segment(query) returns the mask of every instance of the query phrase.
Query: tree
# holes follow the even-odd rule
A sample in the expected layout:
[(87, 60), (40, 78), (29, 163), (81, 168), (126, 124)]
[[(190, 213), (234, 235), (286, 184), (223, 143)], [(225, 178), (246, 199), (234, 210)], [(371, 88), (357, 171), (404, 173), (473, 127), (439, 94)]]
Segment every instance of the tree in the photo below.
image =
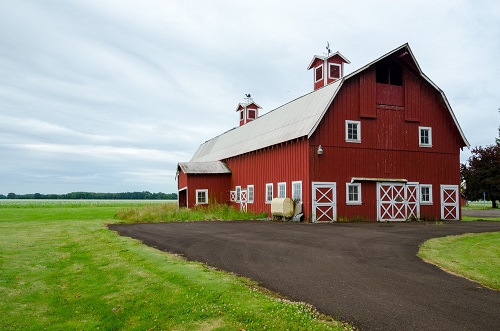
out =
[(16, 199), (16, 194), (14, 193), (8, 193), (7, 198), (10, 199)]
[(484, 147), (477, 147), (472, 150), (472, 154), (467, 161), (466, 164), (461, 164), (461, 177), (465, 184), (464, 196), (469, 200), (476, 200), (481, 198), (486, 191), (486, 196), (492, 203), (492, 208), (498, 208), (496, 201), (500, 198), (500, 144), (493, 145)]

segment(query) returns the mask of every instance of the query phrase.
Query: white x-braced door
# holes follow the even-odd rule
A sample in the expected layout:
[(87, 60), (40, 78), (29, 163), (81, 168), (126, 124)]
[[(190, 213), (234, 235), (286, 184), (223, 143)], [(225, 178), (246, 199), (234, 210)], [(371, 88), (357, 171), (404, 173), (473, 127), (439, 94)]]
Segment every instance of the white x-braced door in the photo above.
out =
[(336, 182), (312, 182), (312, 222), (328, 221), (329, 222), (336, 221), (337, 217), (336, 212)]
[(459, 190), (458, 185), (441, 185), (440, 195), (441, 203), (441, 219), (446, 220), (459, 220)]
[(409, 219), (420, 219), (419, 187), (419, 183), (377, 183), (377, 212), (379, 221), (405, 221)]

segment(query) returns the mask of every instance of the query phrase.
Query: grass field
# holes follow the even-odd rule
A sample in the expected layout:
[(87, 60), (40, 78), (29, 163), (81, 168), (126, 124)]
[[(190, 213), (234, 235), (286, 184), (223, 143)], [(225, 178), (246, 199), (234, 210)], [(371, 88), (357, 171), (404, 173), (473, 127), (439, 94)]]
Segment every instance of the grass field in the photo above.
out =
[(457, 236), (451, 236), (431, 239), (421, 245), (418, 256), (446, 270), (478, 282), (492, 289), (500, 290), (500, 232), (492, 232), (494, 233), (472, 234), (468, 234)]
[(280, 299), (261, 290), (250, 280), (212, 269), (199, 263), (188, 262), (178, 257), (152, 249), (132, 239), (120, 236), (106, 228), (105, 224), (117, 221), (113, 218), (118, 210), (126, 207), (122, 203), (90, 204), (78, 204), (42, 206), (30, 205), (0, 204), (0, 330), (234, 330), (341, 330), (351, 328), (321, 316), (311, 307), (302, 303), (295, 303)]

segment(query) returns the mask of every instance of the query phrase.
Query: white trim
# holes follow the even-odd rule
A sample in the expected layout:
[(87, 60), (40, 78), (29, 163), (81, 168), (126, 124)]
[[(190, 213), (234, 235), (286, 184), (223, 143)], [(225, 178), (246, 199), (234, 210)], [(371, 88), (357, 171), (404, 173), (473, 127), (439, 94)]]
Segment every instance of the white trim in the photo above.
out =
[[(292, 200), (295, 200), (293, 201), (297, 202), (296, 200), (300, 201), (304, 201), (302, 199), (302, 181), (292, 181), (292, 194), (291, 192)], [(297, 197), (294, 196), (294, 185), (298, 185), (296, 184), (300, 184), (300, 196), (298, 200)]]
[[(323, 218), (321, 217), (325, 216), (330, 219), (331, 223), (337, 221), (337, 215), (336, 182), (312, 182), (312, 222), (317, 222), (317, 218)], [(326, 188), (328, 189), (327, 193), (323, 194), (317, 199), (316, 194), (316, 188)], [(325, 195), (331, 191), (332, 193), (332, 200), (328, 202), (316, 202), (326, 197), (326, 201), (330, 199)], [(327, 207), (326, 211), (324, 210), (319, 210), (322, 214), (317, 217), (316, 212), (318, 207)], [(332, 212), (332, 217), (328, 216), (330, 211)]]
[[(314, 68), (314, 83), (316, 83), (320, 81), (325, 78), (324, 71), (324, 65), (322, 64)], [(317, 77), (317, 71), (321, 66), (321, 70), (322, 76), (319, 80)]]
[[(328, 63), (328, 78), (336, 80), (342, 78), (342, 65), (335, 63)], [(335, 66), (339, 68), (339, 77), (333, 77), (331, 76), (331, 72), (330, 68), (331, 66)]]
[[(459, 189), (458, 185), (440, 185), (440, 189), (441, 211), (441, 219), (446, 220), (459, 220)], [(451, 194), (446, 193), (446, 197), (444, 192), (449, 190), (453, 190), (453, 193)], [(450, 198), (456, 200), (451, 202), (446, 202)], [(449, 218), (450, 215), (453, 218)], [(453, 198), (452, 194), (455, 196)]]
[[(361, 187), (361, 183), (346, 183), (346, 204), (349, 205), (361, 205), (362, 203)], [(352, 187), (357, 187), (357, 190), (358, 200), (354, 200), (352, 201), (348, 200), (350, 199), (349, 188)]]
[[(272, 201), (274, 193), (273, 190), (274, 192), (273, 185), (274, 187), (273, 183), (266, 183), (265, 188), (265, 202), (266, 204), (270, 204)], [(269, 198), (268, 193), (268, 187), (271, 187), (271, 195)]]
[[(196, 204), (208, 204), (208, 189), (198, 189), (197, 188), (195, 197), (196, 199)], [(205, 195), (205, 202), (199, 202), (198, 195), (198, 193), (204, 193)]]
[[(432, 205), (433, 203), (433, 198), (432, 185), (430, 184), (420, 184), (419, 194), (420, 204), (423, 205)], [(423, 197), (422, 193), (422, 189), (425, 188), (429, 189), (429, 200), (427, 201), (425, 201), (421, 198)]]
[[(248, 203), (252, 203), (254, 202), (254, 198), (255, 192), (254, 185), (247, 185), (248, 198), (247, 201)], [(250, 196), (250, 190), (252, 193)], [(251, 187), (251, 190), (250, 189)]]
[(177, 204), (178, 208), (180, 208), (179, 201), (180, 193), (181, 191), (186, 190), (186, 207), (187, 209), (189, 205), (188, 202), (188, 187), (186, 186), (180, 189), (178, 189), (178, 195)]
[[(348, 142), (361, 143), (361, 123), (360, 121), (346, 120), (345, 123), (345, 141)], [(349, 138), (348, 135), (348, 128), (349, 124), (353, 124), (356, 125), (356, 129), (357, 135), (356, 139)]]
[[(419, 144), (420, 147), (432, 147), (432, 127), (428, 127), (421, 126), (417, 127), (419, 128), (418, 134)], [(428, 133), (428, 143), (422, 143), (421, 139), (422, 137), (422, 133), (423, 131), (427, 131)]]
[[(278, 182), (277, 185), (277, 197), (280, 198), (286, 198), (286, 182)], [(284, 196), (282, 196), (280, 195), (282, 186), (284, 189)]]
[(235, 201), (239, 203), (241, 200), (241, 186), (236, 186), (235, 188), (236, 194), (236, 198), (235, 198), (236, 200)]

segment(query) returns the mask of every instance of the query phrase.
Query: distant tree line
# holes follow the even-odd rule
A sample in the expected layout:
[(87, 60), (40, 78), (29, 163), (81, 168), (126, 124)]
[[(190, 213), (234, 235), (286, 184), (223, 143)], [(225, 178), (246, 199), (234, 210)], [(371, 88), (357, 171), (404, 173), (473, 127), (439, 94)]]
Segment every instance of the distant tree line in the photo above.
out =
[(176, 193), (164, 193), (160, 192), (156, 193), (152, 193), (148, 191), (144, 191), (142, 192), (107, 193), (81, 192), (73, 192), (65, 194), (41, 194), (39, 193), (19, 195), (14, 193), (9, 193), (6, 195), (0, 194), (0, 199), (71, 199), (106, 200), (177, 200), (178, 197)]

